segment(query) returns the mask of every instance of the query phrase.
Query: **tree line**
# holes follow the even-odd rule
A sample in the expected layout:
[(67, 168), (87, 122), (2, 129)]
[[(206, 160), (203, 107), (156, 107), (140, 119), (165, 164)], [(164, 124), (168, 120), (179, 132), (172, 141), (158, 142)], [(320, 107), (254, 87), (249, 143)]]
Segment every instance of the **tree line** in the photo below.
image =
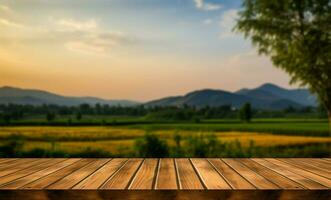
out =
[(326, 111), (321, 108), (308, 107), (300, 108), (289, 107), (283, 110), (274, 111), (270, 110), (264, 110), (252, 108), (251, 104), (247, 103), (240, 108), (235, 108), (230, 105), (226, 105), (215, 107), (208, 106), (202, 107), (197, 107), (185, 105), (179, 107), (173, 106), (158, 106), (150, 107), (142, 105), (130, 107), (118, 106), (113, 106), (97, 104), (93, 105), (86, 104), (82, 104), (78, 106), (43, 105), (28, 105), (6, 104), (0, 104), (0, 119), (6, 123), (10, 123), (12, 121), (18, 121), (29, 117), (40, 116), (46, 120), (51, 121), (66, 116), (70, 116), (70, 120), (73, 119), (78, 121), (82, 120), (86, 116), (119, 116), (142, 117), (149, 120), (174, 120), (178, 121), (183, 120), (189, 120), (198, 122), (202, 119), (234, 119), (238, 118), (248, 123), (252, 117), (262, 118), (283, 117), (292, 114), (301, 115), (303, 116), (309, 114), (319, 113), (318, 116), (322, 117), (326, 117)]

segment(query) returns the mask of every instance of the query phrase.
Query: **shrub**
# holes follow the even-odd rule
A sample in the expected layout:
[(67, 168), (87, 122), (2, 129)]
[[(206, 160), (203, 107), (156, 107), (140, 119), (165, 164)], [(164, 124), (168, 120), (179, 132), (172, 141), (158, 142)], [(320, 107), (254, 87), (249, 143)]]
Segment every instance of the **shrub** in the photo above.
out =
[(156, 136), (148, 133), (146, 133), (143, 138), (139, 139), (136, 140), (135, 145), (136, 152), (138, 156), (147, 158), (154, 157), (168, 157), (169, 153), (169, 148), (165, 140), (160, 139)]

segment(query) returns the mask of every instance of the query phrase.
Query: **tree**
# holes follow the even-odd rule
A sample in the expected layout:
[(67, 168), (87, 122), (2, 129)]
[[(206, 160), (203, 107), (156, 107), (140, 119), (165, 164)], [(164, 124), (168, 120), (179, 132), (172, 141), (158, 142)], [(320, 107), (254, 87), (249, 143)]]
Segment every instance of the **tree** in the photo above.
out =
[(79, 122), (82, 118), (82, 114), (83, 113), (79, 112), (77, 113), (76, 114), (76, 118)]
[(3, 119), (5, 123), (6, 124), (10, 124), (11, 119), (11, 115), (6, 113), (3, 115)]
[(252, 116), (252, 112), (250, 103), (245, 103), (242, 107), (239, 112), (240, 118), (242, 121), (246, 122), (250, 122)]
[(55, 113), (52, 112), (48, 112), (46, 115), (47, 122), (48, 120), (49, 122), (54, 120), (56, 116)]
[(155, 135), (149, 134), (147, 133), (142, 139), (138, 139), (135, 144), (135, 147), (139, 156), (147, 158), (160, 157), (167, 157), (169, 154), (169, 148), (165, 140), (160, 139)]
[(259, 53), (270, 57), (275, 66), (284, 70), (291, 76), (291, 83), (298, 83), (302, 86), (306, 86), (317, 96), (328, 112), (329, 123), (331, 128), (331, 22), (331, 7), (330, 0), (244, 0), (243, 5), (243, 10), (239, 12), (239, 18), (235, 30), (244, 34), (246, 38), (250, 38), (252, 42), (257, 48)]

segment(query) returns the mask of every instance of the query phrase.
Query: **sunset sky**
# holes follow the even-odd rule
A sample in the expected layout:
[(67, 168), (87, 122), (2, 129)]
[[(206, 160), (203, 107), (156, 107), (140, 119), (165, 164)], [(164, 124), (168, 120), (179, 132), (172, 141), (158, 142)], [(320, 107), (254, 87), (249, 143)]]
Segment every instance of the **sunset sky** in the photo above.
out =
[(249, 42), (240, 35), (231, 32), (242, 1), (230, 0), (0, 0), (0, 86), (8, 85), (17, 87), (41, 89), (65, 95), (76, 96), (95, 96), (112, 99), (128, 99), (144, 101), (167, 96), (180, 95), (193, 90), (205, 88), (223, 89), (232, 91), (245, 87), (255, 87), (266, 82), (271, 82), (288, 88), (289, 77), (279, 69), (273, 67), (268, 58), (257, 56), (256, 52)]

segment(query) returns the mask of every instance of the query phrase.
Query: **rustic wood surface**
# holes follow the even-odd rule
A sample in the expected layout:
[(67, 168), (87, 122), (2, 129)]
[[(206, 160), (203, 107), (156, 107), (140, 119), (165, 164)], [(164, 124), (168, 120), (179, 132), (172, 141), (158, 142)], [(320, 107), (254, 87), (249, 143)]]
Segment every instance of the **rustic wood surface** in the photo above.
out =
[(46, 200), (51, 199), (124, 199), (238, 199), (312, 199), (331, 199), (331, 159), (318, 159), (298, 158), (284, 159), (270, 158), (234, 159), (226, 158), (222, 159), (216, 158), (205, 159), (195, 158), (182, 158), (148, 159), (136, 158), (82, 159), (78, 158), (68, 159), (64, 158), (46, 159), (2, 159), (0, 161), (0, 199), (18, 199), (23, 195), (25, 200), (34, 199)]

